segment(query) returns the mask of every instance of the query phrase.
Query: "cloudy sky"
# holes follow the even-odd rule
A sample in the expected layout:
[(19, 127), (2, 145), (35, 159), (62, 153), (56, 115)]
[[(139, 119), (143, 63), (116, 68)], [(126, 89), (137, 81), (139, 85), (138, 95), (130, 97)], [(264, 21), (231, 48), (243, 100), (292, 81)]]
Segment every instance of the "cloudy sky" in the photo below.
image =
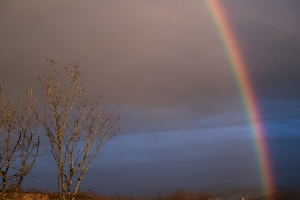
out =
[[(24, 90), (24, 76), (34, 79), (36, 95), (39, 95), (39, 82), (34, 78), (47, 72), (46, 57), (57, 61), (56, 67), (63, 78), (65, 74), (64, 67), (77, 62), (82, 72), (82, 80), (85, 90), (84, 97), (94, 99), (101, 95), (104, 109), (113, 115), (121, 114), (120, 125), (125, 125), (119, 135), (108, 142), (102, 150), (103, 154), (94, 161), (84, 177), (81, 184), (82, 189), (89, 189), (108, 194), (150, 190), (155, 192), (169, 188), (225, 189), (239, 187), (260, 187), (259, 178), (253, 143), (233, 74), (211, 15), (204, 4), (204, 0), (138, 0), (46, 1), (0, 0), (0, 80), (9, 87), (11, 99), (18, 99)], [(277, 186), (300, 186), (300, 137), (299, 133), (300, 127), (300, 2), (296, 0), (263, 0), (225, 0), (221, 4), (227, 15), (245, 60), (249, 77), (253, 85), (264, 126), (267, 131), (267, 140), (270, 148), (272, 164), (272, 172)], [(25, 179), (23, 187), (34, 187), (40, 189), (56, 190), (56, 167), (50, 154), (40, 159), (30, 176)]]

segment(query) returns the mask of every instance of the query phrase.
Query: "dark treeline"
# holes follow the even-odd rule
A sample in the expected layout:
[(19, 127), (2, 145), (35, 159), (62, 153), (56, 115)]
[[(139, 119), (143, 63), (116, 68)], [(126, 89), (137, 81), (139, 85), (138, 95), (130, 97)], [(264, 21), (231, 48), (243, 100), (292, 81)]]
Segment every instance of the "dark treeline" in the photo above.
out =
[[(174, 192), (170, 194), (165, 196), (159, 193), (155, 198), (148, 198), (139, 196), (129, 197), (115, 194), (111, 195), (107, 195), (99, 194), (92, 190), (89, 189), (84, 191), (79, 190), (75, 197), (75, 200), (223, 200), (227, 199), (232, 200), (243, 200), (241, 199), (248, 200), (300, 200), (300, 190), (292, 190), (288, 192), (278, 192), (268, 196), (264, 196), (258, 197), (260, 196), (248, 197), (250, 196), (244, 198), (239, 196), (237, 199), (237, 195), (225, 197), (219, 197), (211, 194), (207, 192), (203, 192), (195, 193), (187, 192), (181, 189), (179, 189)], [(21, 189), (16, 196), (13, 189), (9, 188), (7, 192), (7, 199), (26, 200), (58, 200), (60, 197), (59, 193), (49, 191), (37, 190), (34, 188), (29, 188), (26, 192)], [(68, 195), (65, 196), (68, 198)]]
[[(125, 196), (117, 195), (103, 195), (91, 190), (81, 191), (79, 190), (75, 197), (76, 200), (211, 200), (215, 199), (212, 195), (206, 192), (194, 193), (190, 193), (180, 189), (179, 189), (167, 196), (164, 196), (160, 194), (158, 194), (156, 198), (148, 198), (135, 196), (130, 198)], [(13, 189), (11, 193), (9, 189), (8, 191), (7, 196), (8, 199), (37, 200), (57, 200), (61, 197), (58, 193), (47, 191), (37, 190), (33, 188), (29, 188), (26, 192), (20, 190), (16, 197), (15, 195), (14, 197)], [(67, 194), (66, 197), (68, 198)]]

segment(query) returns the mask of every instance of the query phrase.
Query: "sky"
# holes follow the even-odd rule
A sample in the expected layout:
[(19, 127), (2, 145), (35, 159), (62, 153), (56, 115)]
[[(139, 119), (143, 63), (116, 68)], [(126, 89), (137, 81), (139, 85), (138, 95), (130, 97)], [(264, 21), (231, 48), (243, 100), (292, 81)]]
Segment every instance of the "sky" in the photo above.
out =
[[(83, 96), (92, 100), (101, 95), (101, 102), (106, 112), (116, 116), (120, 113), (122, 130), (103, 147), (101, 155), (96, 158), (84, 176), (80, 186), (83, 190), (88, 188), (104, 194), (150, 191), (154, 193), (168, 189), (207, 190), (218, 190), (242, 187), (261, 187), (254, 147), (254, 141), (249, 131), (249, 126), (235, 80), (212, 17), (203, 0), (182, 1), (178, 0), (126, 0), (57, 1), (24, 1), (20, 0), (12, 1), (0, 0), (0, 79), (8, 88), (11, 101), (20, 98), (24, 91), (24, 79), (29, 76), (34, 82), (35, 94), (41, 94), (41, 89), (37, 77), (47, 72), (46, 57), (57, 61), (56, 67), (61, 77), (67, 76), (63, 67), (78, 62), (82, 73), (81, 80), (85, 90)], [(253, 87), (269, 147), (272, 172), (276, 186), (300, 187), (300, 160), (299, 156), (300, 146), (300, 25), (300, 3), (296, 0), (251, 0), (227, 0), (221, 2), (246, 63), (248, 75)], [(39, 189), (56, 190), (56, 177), (57, 169), (50, 153), (41, 158), (23, 184), (23, 188), (32, 187)]]

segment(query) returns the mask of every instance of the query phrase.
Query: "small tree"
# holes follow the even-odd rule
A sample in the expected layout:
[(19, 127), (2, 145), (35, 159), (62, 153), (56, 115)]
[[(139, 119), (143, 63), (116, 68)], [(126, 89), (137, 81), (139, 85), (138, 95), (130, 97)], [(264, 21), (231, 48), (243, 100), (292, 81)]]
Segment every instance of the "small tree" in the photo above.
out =
[[(38, 118), (45, 130), (51, 146), (51, 152), (55, 160), (58, 167), (58, 190), (60, 195), (60, 199), (65, 199), (65, 193), (67, 188), (69, 198), (73, 199), (77, 192), (80, 181), (94, 159), (98, 154), (100, 149), (107, 141), (113, 137), (120, 128), (116, 128), (116, 123), (119, 119), (113, 120), (101, 110), (98, 102), (89, 103), (87, 99), (82, 103), (79, 102), (80, 96), (83, 90), (79, 80), (81, 73), (77, 63), (66, 69), (68, 76), (69, 84), (62, 86), (56, 70), (51, 67), (56, 63), (52, 60), (48, 59), (49, 67), (49, 73), (40, 78), (44, 89), (43, 95), (45, 104), (42, 115)], [(78, 177), (76, 182), (75, 191), (71, 194), (71, 183), (77, 173)]]
[(2, 178), (2, 199), (6, 198), (7, 187), (13, 188), (14, 195), (17, 193), (21, 186), (23, 180), (33, 167), (38, 154), (39, 144), (39, 139), (37, 133), (37, 122), (33, 109), (34, 103), (32, 100), (32, 87), (29, 81), (25, 100), (20, 100), (19, 105), (15, 110), (4, 97), (5, 91), (0, 86), (0, 135), (1, 139), (0, 154), (0, 174)]

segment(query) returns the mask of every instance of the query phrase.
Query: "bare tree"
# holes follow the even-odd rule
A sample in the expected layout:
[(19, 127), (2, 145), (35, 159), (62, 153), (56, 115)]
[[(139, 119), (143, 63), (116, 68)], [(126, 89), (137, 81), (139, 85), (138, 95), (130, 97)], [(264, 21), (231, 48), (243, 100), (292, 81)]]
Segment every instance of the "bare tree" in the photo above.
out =
[[(109, 116), (105, 116), (104, 112), (100, 108), (99, 102), (95, 102), (88, 104), (88, 102), (84, 102), (82, 110), (78, 107), (77, 107), (79, 115), (73, 117), (73, 122), (70, 127), (70, 138), (65, 137), (64, 143), (66, 147), (66, 151), (65, 154), (67, 158), (68, 162), (69, 176), (64, 173), (65, 179), (65, 183), (67, 187), (70, 199), (74, 199), (78, 189), (79, 184), (84, 174), (85, 173), (103, 145), (116, 134), (116, 132), (121, 128), (115, 128), (117, 122), (119, 118), (112, 120)], [(77, 172), (79, 172), (79, 176), (76, 182), (75, 191), (71, 195), (70, 187), (73, 179)]]
[(5, 92), (0, 86), (0, 121), (0, 135), (1, 139), (0, 150), (0, 174), (2, 178), (2, 199), (6, 199), (8, 183), (11, 188), (14, 188), (14, 196), (18, 191), (24, 178), (30, 172), (34, 165), (38, 155), (39, 145), (39, 140), (37, 132), (37, 120), (33, 109), (34, 103), (32, 100), (32, 86), (29, 81), (28, 84), (26, 96), (25, 100), (20, 100), (19, 105), (15, 110), (4, 97)]
[[(58, 189), (60, 196), (60, 200), (65, 199), (65, 193), (67, 188), (69, 198), (73, 199), (77, 192), (80, 181), (94, 159), (103, 145), (116, 134), (119, 128), (116, 128), (116, 123), (119, 119), (113, 120), (102, 111), (98, 102), (89, 103), (87, 100), (82, 103), (79, 102), (81, 93), (84, 92), (80, 83), (80, 77), (81, 73), (77, 63), (65, 68), (67, 72), (70, 84), (62, 86), (56, 70), (51, 67), (56, 63), (52, 60), (48, 59), (49, 67), (49, 73), (39, 78), (42, 82), (44, 90), (43, 96), (45, 104), (43, 114), (38, 118), (44, 128), (49, 140), (51, 148), (51, 152), (55, 160), (58, 167)], [(71, 194), (71, 184), (77, 173), (78, 177), (76, 182), (75, 191)]]

